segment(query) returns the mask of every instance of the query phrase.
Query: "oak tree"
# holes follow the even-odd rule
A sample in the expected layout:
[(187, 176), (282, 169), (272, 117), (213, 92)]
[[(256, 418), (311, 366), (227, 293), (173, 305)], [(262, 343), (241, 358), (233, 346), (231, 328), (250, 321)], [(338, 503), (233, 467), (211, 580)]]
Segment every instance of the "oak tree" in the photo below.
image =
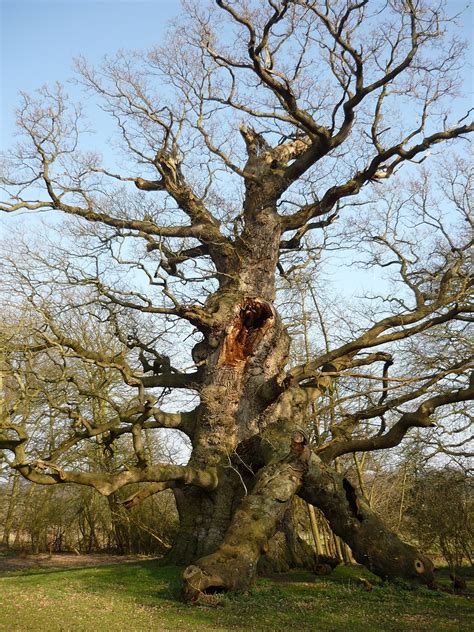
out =
[[(118, 165), (103, 164), (98, 152), (80, 148), (83, 131), (80, 107), (70, 104), (62, 86), (41, 89), (37, 96), (23, 95), (17, 118), (24, 140), (3, 159), (2, 187), (8, 194), (0, 207), (4, 213), (50, 211), (76, 219), (61, 229), (75, 235), (66, 245), (52, 238), (47, 257), (23, 246), (22, 256), (5, 257), (9, 294), (19, 296), (10, 308), (26, 316), (25, 335), (10, 338), (4, 360), (16, 384), (2, 409), (0, 444), (12, 467), (28, 480), (45, 485), (79, 484), (93, 487), (106, 496), (139, 482), (140, 490), (124, 502), (130, 507), (166, 489), (173, 489), (180, 518), (179, 532), (169, 559), (187, 564), (183, 577), (185, 597), (192, 600), (207, 592), (245, 589), (295, 494), (322, 511), (333, 529), (351, 548), (355, 559), (382, 577), (402, 577), (430, 584), (434, 575), (431, 561), (388, 529), (353, 483), (335, 467), (335, 460), (349, 454), (393, 448), (414, 428), (432, 432), (436, 418), (464, 416), (474, 391), (469, 344), (447, 352), (473, 320), (468, 252), (472, 242), (469, 192), (473, 176), (462, 157), (450, 158), (434, 183), (425, 170), (430, 152), (456, 144), (462, 150), (474, 125), (452, 105), (462, 83), (462, 42), (456, 37), (456, 18), (447, 17), (440, 3), (427, 0), (390, 0), (382, 4), (365, 0), (218, 0), (209, 4), (185, 2), (185, 12), (164, 43), (144, 53), (122, 51), (95, 70), (83, 58), (76, 61), (80, 80), (117, 124), (122, 155)], [(318, 256), (335, 235), (366, 264), (393, 271), (394, 287), (383, 287), (366, 313), (340, 311), (340, 329), (316, 346), (303, 364), (291, 360), (291, 325), (284, 317), (283, 298), (298, 270), (306, 269), (310, 290), (324, 298), (324, 285), (317, 285)], [(178, 430), (189, 438), (191, 453), (187, 464), (154, 463), (146, 449), (145, 434), (162, 428)], [(80, 445), (96, 439), (106, 452), (126, 436), (132, 440), (136, 460), (110, 472), (81, 467)], [(27, 432), (30, 397), (41, 399), (39, 409), (57, 424), (55, 438)], [(116, 385), (104, 399), (87, 382), (88, 370)], [(425, 362), (417, 364), (411, 341), (424, 340)], [(332, 402), (327, 423), (320, 427), (329, 398)], [(169, 413), (169, 401), (182, 409)]]

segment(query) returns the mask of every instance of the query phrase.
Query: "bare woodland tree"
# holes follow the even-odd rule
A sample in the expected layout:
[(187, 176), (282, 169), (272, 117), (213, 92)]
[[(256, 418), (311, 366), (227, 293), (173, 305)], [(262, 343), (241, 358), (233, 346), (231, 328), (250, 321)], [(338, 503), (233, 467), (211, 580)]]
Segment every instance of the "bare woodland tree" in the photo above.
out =
[[(51, 238), (50, 254), (41, 256), (28, 246), (5, 260), (5, 281), (15, 313), (28, 321), (25, 335), (11, 335), (6, 355), (17, 384), (2, 411), (0, 448), (14, 455), (9, 464), (27, 479), (45, 485), (76, 483), (109, 495), (133, 483), (144, 483), (125, 504), (130, 507), (163, 490), (174, 490), (181, 526), (169, 559), (189, 564), (183, 574), (185, 596), (192, 600), (209, 591), (245, 589), (295, 494), (322, 510), (334, 531), (351, 547), (355, 559), (382, 577), (405, 577), (431, 583), (433, 563), (389, 531), (355, 487), (333, 465), (342, 455), (395, 448), (414, 427), (431, 433), (436, 420), (450, 432), (450, 419), (459, 420), (450, 448), (465, 451), (463, 431), (474, 389), (466, 327), (473, 320), (468, 252), (472, 242), (469, 192), (473, 181), (469, 163), (453, 157), (434, 186), (423, 169), (431, 148), (465, 142), (474, 125), (450, 110), (459, 88), (463, 45), (454, 35), (455, 20), (446, 18), (441, 4), (421, 0), (357, 1), (269, 0), (218, 0), (210, 4), (185, 2), (185, 13), (164, 44), (147, 53), (119, 54), (95, 71), (83, 59), (77, 62), (82, 83), (98, 97), (117, 124), (127, 163), (122, 169), (102, 164), (98, 153), (79, 150), (82, 126), (80, 108), (70, 105), (61, 87), (41, 89), (38, 99), (24, 94), (17, 118), (24, 140), (4, 160), (2, 182), (10, 196), (0, 207), (4, 212), (53, 210), (81, 220), (69, 226), (75, 240), (61, 244)], [(393, 287), (382, 287), (367, 311), (340, 312), (339, 329), (325, 340), (303, 364), (289, 364), (290, 336), (279, 291), (304, 267), (309, 279), (318, 272), (318, 257), (337, 235), (358, 252), (362, 264), (393, 272)], [(110, 473), (80, 468), (80, 446), (98, 437), (105, 451), (131, 436), (136, 461)], [(187, 465), (152, 463), (145, 447), (145, 433), (159, 428), (180, 430), (193, 447)], [(30, 435), (26, 403), (34, 395), (57, 430)], [(86, 378), (91, 370), (116, 384), (104, 398)], [(330, 396), (332, 413), (324, 427), (319, 426)], [(165, 412), (170, 399), (183, 405), (182, 412)], [(418, 173), (417, 185), (401, 181), (399, 171), (408, 176)], [(308, 435), (308, 422), (320, 432)]]

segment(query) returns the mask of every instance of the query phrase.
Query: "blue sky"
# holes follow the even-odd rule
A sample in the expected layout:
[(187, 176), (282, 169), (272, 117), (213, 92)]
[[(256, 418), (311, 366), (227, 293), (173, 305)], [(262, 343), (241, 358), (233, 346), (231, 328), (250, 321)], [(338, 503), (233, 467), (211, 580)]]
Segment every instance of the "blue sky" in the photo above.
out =
[[(11, 143), (19, 90), (31, 92), (40, 86), (57, 80), (65, 81), (72, 76), (73, 58), (81, 54), (91, 61), (98, 61), (106, 53), (112, 53), (120, 48), (147, 48), (161, 39), (168, 21), (177, 15), (181, 9), (179, 0), (0, 0), (1, 44), (1, 113), (0, 143), (1, 149), (6, 149)], [(75, 89), (70, 85), (67, 92), (71, 92)]]

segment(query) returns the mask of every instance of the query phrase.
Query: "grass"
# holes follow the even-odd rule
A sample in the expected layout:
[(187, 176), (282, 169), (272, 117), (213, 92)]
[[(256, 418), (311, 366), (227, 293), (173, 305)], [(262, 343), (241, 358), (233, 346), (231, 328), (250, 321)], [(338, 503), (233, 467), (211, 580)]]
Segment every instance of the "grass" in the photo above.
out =
[[(419, 588), (411, 591), (405, 586), (383, 585), (366, 571), (359, 568), (339, 567), (330, 577), (316, 577), (306, 572), (294, 572), (269, 579), (259, 578), (248, 595), (218, 595), (212, 605), (188, 605), (179, 601), (180, 569), (173, 567), (163, 567), (153, 561), (69, 570), (30, 570), (0, 576), (0, 630), (7, 632), (21, 631), (82, 632), (105, 630), (109, 632), (210, 630), (218, 632), (228, 630), (251, 630), (255, 632), (315, 630), (333, 632), (426, 631), (435, 632), (466, 632), (474, 629), (472, 601), (467, 597)], [(359, 580), (362, 576), (375, 583), (372, 592), (366, 592)], [(470, 574), (469, 589), (474, 588), (474, 574)]]

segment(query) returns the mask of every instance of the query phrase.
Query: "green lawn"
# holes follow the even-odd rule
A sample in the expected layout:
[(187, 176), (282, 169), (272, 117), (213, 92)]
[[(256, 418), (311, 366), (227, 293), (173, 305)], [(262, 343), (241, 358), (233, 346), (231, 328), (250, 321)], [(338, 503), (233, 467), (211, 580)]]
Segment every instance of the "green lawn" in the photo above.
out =
[[(159, 566), (154, 560), (145, 562), (71, 570), (45, 570), (24, 572), (0, 576), (0, 630), (7, 632), (22, 631), (74, 632), (89, 631), (106, 632), (131, 631), (250, 630), (254, 632), (292, 630), (375, 632), (428, 630), (432, 632), (470, 631), (474, 629), (472, 602), (469, 598), (421, 588), (413, 590), (401, 586), (381, 585), (366, 572), (358, 568), (339, 568), (329, 577), (315, 577), (305, 572), (297, 572), (281, 576), (274, 580), (259, 578), (249, 595), (230, 596), (216, 595), (214, 604), (195, 606), (179, 602), (179, 568)], [(366, 592), (357, 579), (363, 576), (377, 583), (372, 592)]]

